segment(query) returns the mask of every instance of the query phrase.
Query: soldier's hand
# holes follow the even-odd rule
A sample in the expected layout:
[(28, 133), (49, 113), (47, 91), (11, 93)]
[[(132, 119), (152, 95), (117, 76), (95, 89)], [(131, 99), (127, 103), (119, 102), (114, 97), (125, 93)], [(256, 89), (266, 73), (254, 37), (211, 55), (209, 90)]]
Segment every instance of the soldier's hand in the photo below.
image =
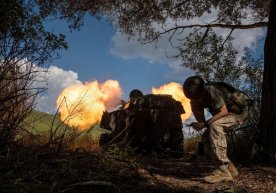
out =
[(192, 125), (190, 126), (192, 126), (194, 130), (199, 131), (205, 127), (205, 123), (203, 122), (194, 122), (190, 124)]

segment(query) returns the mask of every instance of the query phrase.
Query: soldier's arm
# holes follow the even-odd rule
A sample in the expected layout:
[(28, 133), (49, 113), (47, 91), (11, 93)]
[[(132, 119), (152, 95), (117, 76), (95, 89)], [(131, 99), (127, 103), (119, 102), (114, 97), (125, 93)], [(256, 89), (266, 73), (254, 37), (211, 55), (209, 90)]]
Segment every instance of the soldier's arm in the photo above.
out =
[(191, 100), (191, 109), (194, 115), (195, 119), (199, 122), (205, 122), (204, 109), (200, 103), (192, 102)]
[(216, 114), (211, 118), (207, 121), (207, 123), (208, 125), (217, 120), (227, 115), (228, 114), (228, 110), (226, 106), (227, 105), (225, 105), (221, 106), (218, 110), (218, 113)]
[(199, 131), (205, 127), (206, 126), (205, 122), (206, 123), (204, 114), (204, 110), (203, 106), (198, 104), (194, 103), (191, 102), (191, 108), (196, 120), (199, 122), (195, 122), (191, 123), (191, 126), (197, 131)]

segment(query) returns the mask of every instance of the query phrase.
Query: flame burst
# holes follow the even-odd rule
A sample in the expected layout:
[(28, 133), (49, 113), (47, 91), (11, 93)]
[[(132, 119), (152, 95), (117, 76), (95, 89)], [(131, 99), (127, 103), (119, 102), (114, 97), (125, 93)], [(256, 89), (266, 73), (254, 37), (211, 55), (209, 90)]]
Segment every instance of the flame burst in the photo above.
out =
[(78, 84), (72, 85), (66, 88), (62, 91), (58, 97), (56, 102), (58, 110), (61, 116), (61, 120), (67, 125), (81, 129), (85, 129), (90, 127), (94, 124), (100, 121), (103, 113), (103, 111), (110, 110), (114, 108), (120, 104), (120, 100), (122, 95), (122, 89), (121, 89), (118, 81), (114, 80), (108, 80), (103, 83), (99, 83), (98, 81), (94, 81), (82, 84)]
[(184, 107), (186, 113), (181, 115), (182, 121), (185, 122), (191, 115), (191, 113), (190, 100), (186, 98), (184, 94), (183, 93), (182, 87), (179, 83), (173, 82), (166, 84), (162, 86), (159, 88), (152, 88), (152, 93), (155, 94), (168, 94), (172, 95), (174, 99), (181, 102), (183, 107)]

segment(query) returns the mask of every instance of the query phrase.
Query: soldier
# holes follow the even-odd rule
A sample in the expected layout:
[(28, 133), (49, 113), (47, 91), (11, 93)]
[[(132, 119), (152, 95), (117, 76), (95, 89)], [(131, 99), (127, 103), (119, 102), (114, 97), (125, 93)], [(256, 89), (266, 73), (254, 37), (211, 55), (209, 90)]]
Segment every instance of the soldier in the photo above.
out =
[(122, 106), (120, 109), (123, 110), (121, 109), (126, 109), (130, 107), (131, 103), (133, 103), (135, 100), (136, 99), (139, 97), (142, 97), (143, 95), (143, 94), (140, 90), (136, 89), (132, 90), (129, 94), (129, 100), (127, 102), (123, 100), (121, 100)]
[[(249, 99), (247, 95), (236, 89), (226, 83), (205, 83), (203, 79), (197, 76), (192, 76), (185, 80), (183, 87), (183, 91), (186, 97), (190, 99), (191, 107), (192, 111), (197, 122), (194, 122), (190, 125), (197, 131), (207, 128), (202, 135), (202, 139), (204, 143), (204, 149), (207, 154), (217, 162), (217, 168), (211, 175), (204, 177), (204, 181), (211, 183), (215, 183), (223, 181), (232, 181), (234, 176), (238, 176), (238, 171), (229, 159), (227, 155), (227, 149), (226, 132), (247, 120), (248, 114), (248, 108), (245, 102)], [(211, 118), (206, 121), (204, 111), (205, 107), (212, 114)]]

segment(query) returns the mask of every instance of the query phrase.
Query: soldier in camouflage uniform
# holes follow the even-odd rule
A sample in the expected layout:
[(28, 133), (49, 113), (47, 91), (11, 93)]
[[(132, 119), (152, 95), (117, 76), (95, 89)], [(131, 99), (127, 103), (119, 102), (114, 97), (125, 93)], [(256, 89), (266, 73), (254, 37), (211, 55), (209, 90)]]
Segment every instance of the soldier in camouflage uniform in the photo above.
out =
[[(238, 105), (231, 98), (234, 90), (218, 84), (211, 84), (205, 83), (203, 79), (197, 76), (192, 76), (185, 80), (183, 87), (184, 95), (191, 100), (191, 108), (196, 120), (199, 121), (191, 124), (194, 129), (198, 131), (207, 128), (203, 134), (202, 139), (204, 143), (204, 149), (207, 154), (216, 161), (218, 168), (211, 175), (204, 177), (205, 182), (214, 183), (224, 181), (232, 181), (234, 176), (238, 176), (238, 171), (229, 159), (227, 155), (227, 149), (226, 132), (235, 126), (243, 123), (247, 119), (248, 113), (248, 109), (246, 105), (242, 107)], [(204, 111), (205, 107), (213, 116), (208, 120), (205, 119)]]

